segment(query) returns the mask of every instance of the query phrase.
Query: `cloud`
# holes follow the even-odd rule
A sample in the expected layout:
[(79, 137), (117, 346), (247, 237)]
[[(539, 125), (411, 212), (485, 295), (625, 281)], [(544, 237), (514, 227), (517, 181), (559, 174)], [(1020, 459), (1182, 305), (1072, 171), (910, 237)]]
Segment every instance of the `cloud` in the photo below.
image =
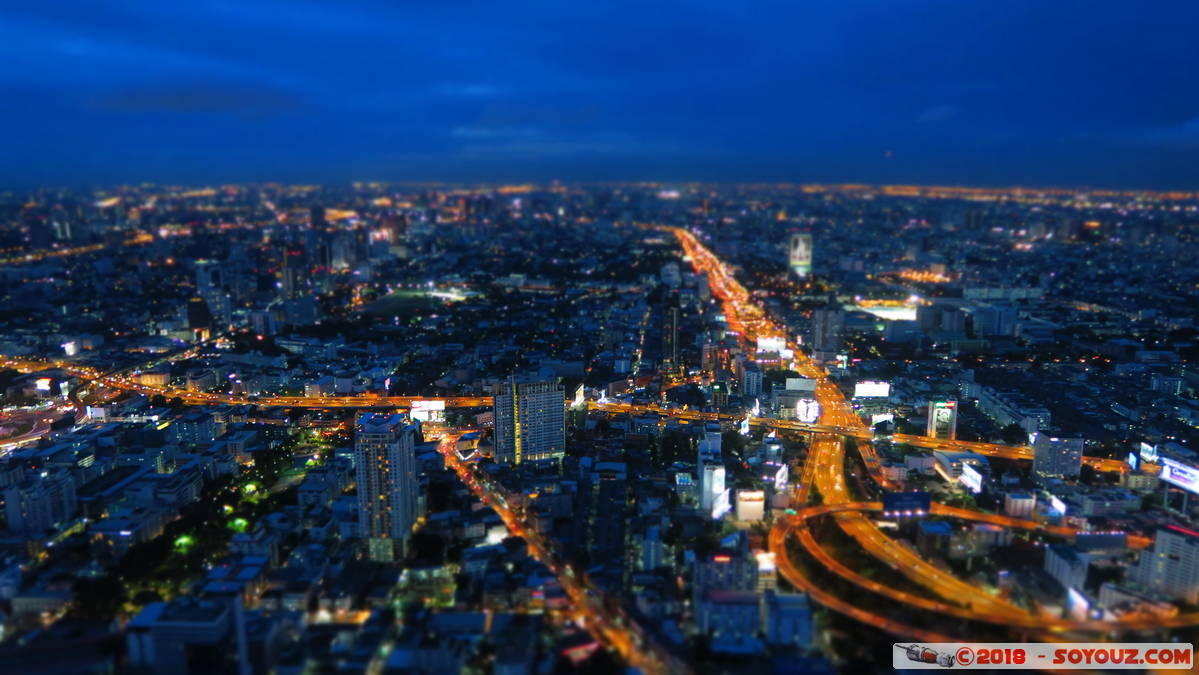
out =
[(135, 90), (107, 93), (96, 99), (93, 103), (97, 109), (119, 112), (223, 113), (245, 116), (263, 116), (277, 114), (296, 107), (301, 103), (298, 97), (288, 93), (272, 90), (247, 90), (216, 87), (198, 87), (192, 88), (149, 90)]
[(1181, 150), (1199, 150), (1199, 116), (1175, 125), (1134, 129), (1118, 133), (1114, 139), (1116, 143), (1162, 149)]
[(434, 91), (437, 95), (454, 98), (491, 98), (501, 94), (503, 90), (492, 85), (476, 83), (444, 83), (437, 86)]
[(479, 140), (525, 138), (537, 136), (541, 133), (539, 129), (530, 127), (508, 127), (470, 126), (466, 127), (457, 127), (451, 130), (450, 135), (454, 138)]
[(500, 159), (505, 158), (521, 160), (572, 159), (607, 157), (628, 157), (666, 155), (697, 151), (695, 146), (684, 146), (661, 139), (644, 138), (618, 132), (603, 132), (577, 135), (549, 135), (524, 138), (498, 139), (494, 142), (480, 142), (464, 144), (460, 149), (460, 157), (475, 159)]
[(920, 113), (914, 120), (919, 123), (934, 123), (946, 121), (958, 116), (960, 112), (959, 107), (952, 105), (944, 104), (927, 108)]

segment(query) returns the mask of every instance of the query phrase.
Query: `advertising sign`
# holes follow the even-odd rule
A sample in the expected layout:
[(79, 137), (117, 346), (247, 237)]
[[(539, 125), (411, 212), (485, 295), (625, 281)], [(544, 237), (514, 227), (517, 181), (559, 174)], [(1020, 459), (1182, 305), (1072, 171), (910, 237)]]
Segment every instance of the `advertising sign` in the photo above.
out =
[(883, 397), (888, 397), (890, 394), (890, 382), (866, 381), (856, 383), (855, 387), (854, 398)]
[(444, 418), (445, 401), (434, 401), (416, 400), (411, 402), (411, 417), (416, 420), (427, 422), (432, 421), (436, 421)]
[(927, 513), (931, 508), (931, 493), (920, 491), (910, 492), (888, 492), (883, 495), (883, 506), (885, 514), (904, 515), (915, 515)]
[(1140, 444), (1140, 457), (1142, 461), (1152, 463), (1157, 462), (1158, 458), (1157, 446), (1142, 442)]
[(821, 410), (818, 402), (813, 399), (799, 399), (796, 404), (796, 419), (806, 424), (811, 424), (816, 422), (819, 418)]
[(711, 515), (712, 519), (720, 519), (732, 509), (731, 496), (731, 490), (725, 489), (714, 499)]
[(1055, 496), (1051, 496), (1050, 501), (1051, 508), (1055, 511), (1063, 515), (1066, 513), (1066, 504), (1059, 498)]
[(1199, 468), (1187, 465), (1166, 457), (1160, 457), (1162, 468), (1160, 479), (1191, 492), (1199, 493)]
[(958, 480), (975, 494), (981, 492), (982, 486), (982, 475), (970, 464), (963, 463), (961, 473)]
[(807, 233), (797, 233), (792, 235), (789, 247), (789, 262), (792, 269), (797, 276), (801, 278), (807, 277), (811, 273), (812, 263), (812, 235)]
[(757, 350), (759, 353), (766, 352), (780, 352), (786, 349), (786, 338), (773, 336), (761, 336), (757, 338)]

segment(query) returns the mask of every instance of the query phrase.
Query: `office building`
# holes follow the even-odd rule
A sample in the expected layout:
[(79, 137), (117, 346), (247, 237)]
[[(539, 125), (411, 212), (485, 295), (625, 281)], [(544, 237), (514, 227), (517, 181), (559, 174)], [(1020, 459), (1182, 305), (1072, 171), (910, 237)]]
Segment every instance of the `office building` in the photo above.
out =
[(746, 398), (761, 396), (763, 389), (763, 375), (761, 370), (754, 364), (748, 364), (742, 369), (741, 378), (741, 395)]
[(928, 411), (926, 435), (930, 437), (952, 440), (956, 438), (957, 414), (957, 402), (953, 400), (930, 400)]
[(1152, 550), (1142, 551), (1139, 563), (1132, 571), (1133, 579), (1146, 588), (1175, 600), (1181, 600), (1192, 604), (1199, 603), (1199, 532), (1178, 526), (1171, 525), (1157, 531)]
[(817, 309), (813, 311), (812, 324), (812, 347), (820, 359), (828, 359), (842, 348), (844, 329), (844, 312), (836, 309)]
[(397, 414), (364, 413), (358, 418), (355, 436), (355, 464), (357, 483), (360, 536), (367, 540), (369, 558), (378, 561), (390, 561), (402, 554), (416, 519), (419, 487), (416, 474), (414, 449), (420, 425), (409, 422), (404, 416)]
[(64, 523), (75, 516), (77, 509), (76, 487), (68, 474), (56, 472), (36, 476), (22, 484), (11, 487), (4, 492), (5, 510), (8, 526), (13, 531), (34, 535), (46, 534), (58, 524)]
[(1063, 438), (1053, 437), (1043, 433), (1036, 433), (1033, 442), (1034, 455), (1033, 466), (1034, 473), (1038, 476), (1064, 478), (1077, 477), (1080, 472), (1083, 453), (1084, 439), (1080, 438)]
[(512, 378), (498, 384), (494, 397), (495, 459), (501, 463), (518, 464), (528, 461), (560, 461), (565, 452), (565, 399), (563, 387), (555, 381), (519, 382)]

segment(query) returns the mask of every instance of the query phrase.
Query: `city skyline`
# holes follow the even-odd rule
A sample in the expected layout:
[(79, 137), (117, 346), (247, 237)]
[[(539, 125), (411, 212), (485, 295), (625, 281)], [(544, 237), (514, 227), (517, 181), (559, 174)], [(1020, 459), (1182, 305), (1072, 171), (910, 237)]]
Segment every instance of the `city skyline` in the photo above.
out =
[(1199, 637), (1199, 265), (1199, 2), (909, 0), (605, 3), (352, 0), (67, 0), (0, 7), (0, 324), (0, 673), (174, 675), (392, 674), (852, 675), (961, 667), (1192, 670)]

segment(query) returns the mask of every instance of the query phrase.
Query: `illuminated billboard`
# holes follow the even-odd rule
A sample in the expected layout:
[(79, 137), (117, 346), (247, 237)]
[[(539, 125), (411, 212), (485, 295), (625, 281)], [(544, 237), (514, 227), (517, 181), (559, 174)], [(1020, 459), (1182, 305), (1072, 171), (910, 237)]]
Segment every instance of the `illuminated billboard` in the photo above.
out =
[(719, 519), (732, 510), (731, 495), (731, 490), (725, 488), (713, 501), (713, 503), (711, 515), (712, 519)]
[[(791, 471), (786, 464), (781, 464), (773, 477), (773, 482), (775, 482), (775, 489), (782, 493), (787, 487), (787, 482), (791, 475)], [(767, 464), (767, 469), (768, 471), (771, 465)]]
[(411, 404), (411, 418), (425, 422), (432, 421), (436, 421), (444, 419), (445, 401), (414, 400)]
[(876, 425), (883, 422), (894, 422), (894, 413), (883, 413), (881, 414), (875, 414), (871, 415), (871, 426)]
[(744, 522), (754, 522), (762, 520), (765, 514), (765, 492), (761, 490), (738, 490), (736, 494), (736, 520)]
[(1145, 462), (1154, 463), (1158, 461), (1158, 452), (1156, 446), (1141, 441), (1140, 446), (1140, 459)]
[(904, 515), (908, 516), (917, 515), (922, 515), (930, 511), (932, 502), (930, 493), (918, 491), (910, 492), (888, 492), (883, 494), (883, 501), (884, 515)]
[(811, 274), (813, 253), (812, 238), (811, 234), (805, 233), (796, 233), (791, 236), (789, 247), (789, 264), (794, 273), (801, 278), (805, 278)]
[(1159, 479), (1189, 491), (1199, 493), (1199, 468), (1184, 464), (1166, 457), (1159, 457), (1162, 467)]
[(796, 404), (796, 419), (806, 424), (815, 423), (819, 418), (821, 410), (818, 401), (811, 399), (799, 399)]
[(1064, 515), (1067, 509), (1066, 504), (1059, 498), (1055, 496), (1050, 496), (1050, 504), (1052, 509), (1060, 514)]
[(1129, 451), (1126, 462), (1131, 470), (1135, 472), (1138, 470), (1139, 459), (1137, 453)]
[(780, 352), (786, 350), (786, 338), (773, 336), (759, 336), (757, 339), (757, 350), (759, 353), (766, 352)]
[(807, 378), (791, 378), (789, 376), (786, 380), (786, 391), (815, 391), (817, 382), (815, 379)]
[(40, 391), (49, 392), (51, 388), (52, 379), (47, 377), (35, 379), (35, 386), (36, 390)]
[(866, 381), (862, 381), (855, 384), (854, 398), (889, 397), (890, 393), (890, 382)]
[(961, 473), (958, 480), (975, 494), (981, 492), (982, 486), (982, 474), (977, 471), (971, 464), (963, 463), (961, 467)]

